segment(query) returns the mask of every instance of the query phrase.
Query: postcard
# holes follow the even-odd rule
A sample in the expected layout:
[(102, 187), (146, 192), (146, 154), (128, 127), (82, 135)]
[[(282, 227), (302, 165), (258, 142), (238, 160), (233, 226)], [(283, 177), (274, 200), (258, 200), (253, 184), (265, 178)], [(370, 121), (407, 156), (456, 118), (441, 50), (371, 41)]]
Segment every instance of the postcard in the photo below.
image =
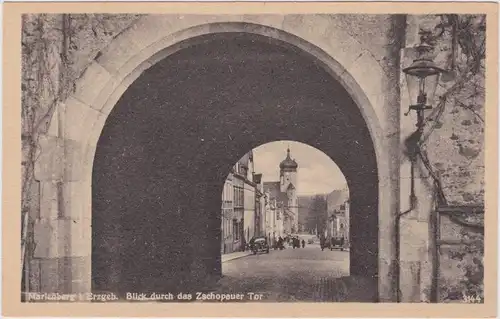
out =
[(4, 4), (4, 42), (3, 309), (6, 316), (338, 317), (488, 317), (496, 314), (498, 49), (498, 6), (494, 3), (376, 3), (263, 3), (143, 3), (135, 2), (13, 3)]

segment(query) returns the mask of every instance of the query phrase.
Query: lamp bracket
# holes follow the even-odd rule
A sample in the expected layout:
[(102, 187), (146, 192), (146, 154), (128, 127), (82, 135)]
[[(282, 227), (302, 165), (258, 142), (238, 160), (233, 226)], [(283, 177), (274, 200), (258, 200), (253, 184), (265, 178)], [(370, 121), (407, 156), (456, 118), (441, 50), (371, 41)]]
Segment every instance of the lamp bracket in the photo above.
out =
[(423, 104), (415, 104), (410, 106), (410, 110), (417, 110), (415, 111), (423, 110), (427, 110), (432, 109), (432, 106)]
[(416, 105), (410, 105), (408, 112), (404, 113), (405, 116), (408, 116), (411, 111), (414, 110), (418, 112), (418, 111), (422, 111), (432, 109), (432, 106), (428, 105), (418, 104), (414, 104)]

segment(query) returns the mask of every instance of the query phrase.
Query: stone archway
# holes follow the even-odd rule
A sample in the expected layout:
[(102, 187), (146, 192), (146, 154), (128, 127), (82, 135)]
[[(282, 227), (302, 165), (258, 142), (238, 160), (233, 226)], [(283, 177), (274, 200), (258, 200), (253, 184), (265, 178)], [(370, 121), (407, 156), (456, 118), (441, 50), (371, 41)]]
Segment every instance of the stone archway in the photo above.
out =
[(98, 290), (138, 291), (142, 290), (171, 292), (179, 288), (200, 291), (203, 280), (220, 276), (220, 233), (221, 185), (229, 169), (243, 152), (272, 139), (290, 139), (303, 141), (323, 151), (337, 163), (345, 174), (351, 193), (352, 206), (351, 261), (351, 275), (375, 278), (378, 274), (378, 178), (376, 156), (370, 134), (362, 116), (347, 92), (307, 54), (283, 42), (243, 32), (224, 32), (188, 39), (190, 44), (146, 70), (127, 90), (109, 115), (98, 143), (93, 168), (92, 192), (93, 276), (96, 282), (107, 281)]
[[(340, 30), (326, 27), (327, 32), (322, 34), (311, 30), (307, 23), (287, 23), (282, 16), (264, 16), (260, 17), (244, 16), (176, 16), (173, 22), (172, 17), (147, 16), (114, 40), (88, 68), (84, 75), (77, 83), (77, 90), (57, 112), (64, 113), (65, 123), (70, 123), (75, 117), (81, 119), (84, 113), (84, 119), (79, 126), (66, 126), (62, 137), (69, 142), (65, 147), (73, 147), (75, 156), (67, 160), (67, 170), (71, 177), (65, 186), (70, 194), (69, 204), (73, 212), (80, 217), (79, 232), (88, 233), (91, 219), (91, 175), (97, 142), (109, 114), (122, 94), (143, 71), (168, 56), (181, 49), (184, 44), (183, 40), (206, 34), (230, 32), (242, 32), (266, 36), (286, 42), (309, 53), (322, 63), (331, 76), (343, 86), (353, 99), (366, 123), (373, 143), (377, 161), (379, 195), (378, 210), (380, 227), (392, 227), (393, 199), (397, 198), (395, 181), (389, 178), (394, 170), (390, 166), (388, 158), (395, 151), (387, 149), (386, 136), (397, 129), (380, 125), (392, 116), (384, 105), (382, 83), (386, 82), (385, 73), (371, 55), (349, 36)], [(379, 235), (379, 284), (386, 292), (390, 277), (389, 264), (393, 257), (393, 244), (390, 230)], [(72, 244), (73, 255), (84, 257), (82, 269), (90, 270), (90, 238), (78, 238)], [(82, 278), (85, 286), (90, 284), (88, 279)], [(157, 30), (171, 30), (160, 34)], [(52, 133), (57, 125), (52, 123)]]

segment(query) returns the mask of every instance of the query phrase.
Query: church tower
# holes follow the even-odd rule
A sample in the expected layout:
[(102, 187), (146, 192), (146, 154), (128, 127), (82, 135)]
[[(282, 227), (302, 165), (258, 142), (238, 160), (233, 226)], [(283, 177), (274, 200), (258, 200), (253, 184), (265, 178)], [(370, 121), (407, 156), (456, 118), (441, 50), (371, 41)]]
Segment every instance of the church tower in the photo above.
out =
[(282, 193), (285, 193), (288, 200), (285, 204), (288, 210), (292, 213), (293, 219), (292, 223), (291, 232), (298, 232), (298, 214), (297, 175), (298, 164), (295, 160), (291, 158), (290, 153), (290, 149), (288, 148), (286, 157), (280, 164), (280, 189)]

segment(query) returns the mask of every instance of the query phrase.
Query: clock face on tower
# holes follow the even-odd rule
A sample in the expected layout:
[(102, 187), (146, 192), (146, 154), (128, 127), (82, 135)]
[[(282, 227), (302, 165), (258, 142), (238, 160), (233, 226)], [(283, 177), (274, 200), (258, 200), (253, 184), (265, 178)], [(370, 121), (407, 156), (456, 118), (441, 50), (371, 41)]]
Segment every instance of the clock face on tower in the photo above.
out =
[(285, 177), (287, 182), (291, 181), (290, 180), (290, 176), (289, 173), (285, 173)]

